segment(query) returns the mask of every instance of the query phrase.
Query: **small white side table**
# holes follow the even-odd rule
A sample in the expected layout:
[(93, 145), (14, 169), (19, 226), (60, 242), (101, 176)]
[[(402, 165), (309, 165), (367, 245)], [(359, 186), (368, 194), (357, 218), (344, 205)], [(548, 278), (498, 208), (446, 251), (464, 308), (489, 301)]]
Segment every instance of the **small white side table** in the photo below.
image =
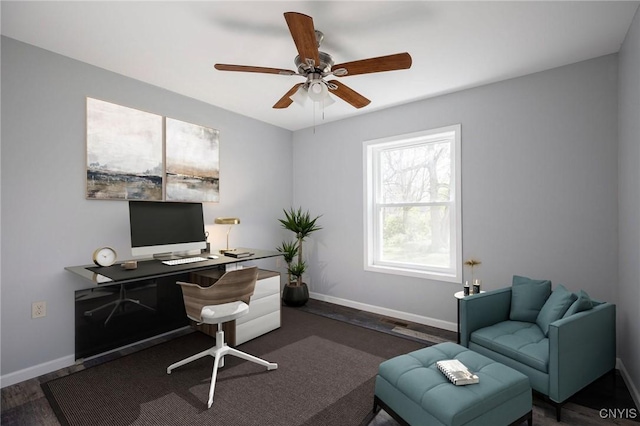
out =
[[(464, 298), (465, 297), (473, 296), (474, 294), (473, 293), (466, 296), (464, 295), (464, 291), (459, 291), (454, 294), (454, 296), (457, 300), (457, 325), (458, 329), (457, 334), (458, 335), (457, 339), (457, 343), (460, 344), (460, 300)], [(485, 292), (486, 291), (482, 290), (481, 289), (480, 294)]]

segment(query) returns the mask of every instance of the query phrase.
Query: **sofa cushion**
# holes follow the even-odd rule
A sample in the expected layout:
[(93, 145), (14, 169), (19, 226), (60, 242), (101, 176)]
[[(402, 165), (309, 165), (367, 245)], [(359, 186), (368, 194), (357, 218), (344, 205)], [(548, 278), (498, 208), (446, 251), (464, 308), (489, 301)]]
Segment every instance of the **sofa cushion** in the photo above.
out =
[(544, 304), (551, 293), (551, 281), (547, 280), (533, 280), (525, 277), (514, 275), (513, 279), (511, 299), (510, 320), (515, 321), (523, 321), (535, 323), (538, 315)]
[(565, 318), (570, 316), (576, 313), (592, 309), (594, 305), (594, 303), (589, 296), (585, 291), (582, 290), (578, 293), (577, 298), (570, 306), (563, 316)]
[(537, 317), (536, 322), (546, 337), (548, 335), (549, 325), (550, 324), (555, 321), (562, 318), (571, 305), (578, 299), (578, 296), (568, 291), (564, 286), (559, 285), (553, 291), (541, 309)]
[(498, 353), (543, 372), (548, 374), (549, 348), (549, 341), (542, 332), (538, 325), (534, 323), (515, 321), (504, 321), (491, 326), (480, 329), (472, 333), (470, 337), (471, 342), (484, 347)]

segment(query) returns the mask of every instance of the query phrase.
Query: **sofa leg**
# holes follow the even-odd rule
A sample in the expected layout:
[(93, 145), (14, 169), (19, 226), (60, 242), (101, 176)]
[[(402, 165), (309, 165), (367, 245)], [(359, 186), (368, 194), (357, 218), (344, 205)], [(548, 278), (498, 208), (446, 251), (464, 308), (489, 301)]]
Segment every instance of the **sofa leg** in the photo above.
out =
[(561, 421), (561, 409), (564, 404), (566, 401), (559, 403), (552, 400), (548, 396), (544, 395), (541, 395), (544, 399), (547, 402), (555, 408), (556, 417), (556, 421), (559, 422)]

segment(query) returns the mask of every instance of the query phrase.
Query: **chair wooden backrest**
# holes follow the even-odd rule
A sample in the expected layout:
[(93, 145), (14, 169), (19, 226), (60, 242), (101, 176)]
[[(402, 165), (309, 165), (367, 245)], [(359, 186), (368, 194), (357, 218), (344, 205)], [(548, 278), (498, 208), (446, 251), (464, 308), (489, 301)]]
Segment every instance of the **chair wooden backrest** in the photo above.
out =
[(239, 301), (249, 304), (250, 297), (253, 295), (258, 274), (258, 270), (257, 266), (253, 266), (228, 272), (223, 275), (212, 285), (208, 287), (202, 287), (197, 284), (177, 281), (181, 287), (187, 316), (196, 321), (202, 322), (201, 312), (204, 306), (213, 305), (217, 305)]

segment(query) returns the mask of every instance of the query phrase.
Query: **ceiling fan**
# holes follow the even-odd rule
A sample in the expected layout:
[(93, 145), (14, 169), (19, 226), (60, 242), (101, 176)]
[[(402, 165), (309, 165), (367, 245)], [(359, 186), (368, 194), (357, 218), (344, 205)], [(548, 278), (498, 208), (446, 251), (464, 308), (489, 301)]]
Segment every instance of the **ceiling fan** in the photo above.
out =
[(310, 16), (295, 12), (285, 12), (284, 16), (297, 49), (298, 53), (294, 61), (298, 72), (292, 70), (275, 68), (239, 65), (221, 64), (215, 64), (215, 69), (223, 71), (234, 71), (289, 75), (298, 75), (306, 78), (306, 82), (296, 84), (279, 100), (274, 104), (273, 108), (287, 108), (296, 97), (304, 99), (305, 95), (315, 101), (329, 100), (328, 93), (332, 93), (356, 108), (361, 108), (368, 105), (371, 101), (339, 81), (324, 79), (329, 76), (340, 77), (405, 69), (411, 68), (412, 59), (408, 52), (336, 64), (330, 54), (318, 50), (324, 36), (322, 32), (315, 30), (313, 20)]

